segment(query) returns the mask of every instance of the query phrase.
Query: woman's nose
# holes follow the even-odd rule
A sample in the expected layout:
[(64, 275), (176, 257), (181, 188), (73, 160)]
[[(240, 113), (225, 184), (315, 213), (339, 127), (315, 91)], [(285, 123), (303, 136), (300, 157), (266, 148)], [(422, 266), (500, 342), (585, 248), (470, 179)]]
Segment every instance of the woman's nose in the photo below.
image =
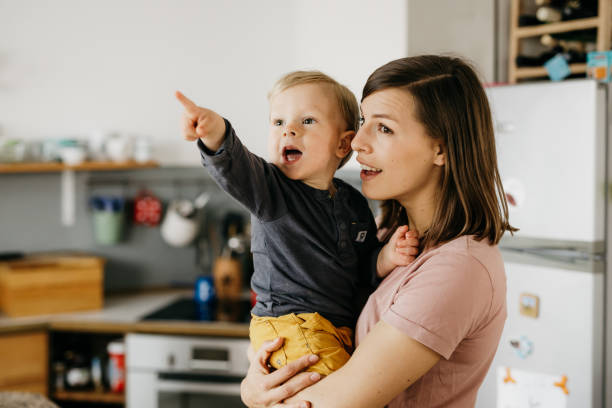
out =
[(366, 140), (365, 133), (360, 129), (352, 140), (351, 145), (352, 150), (359, 152), (366, 152), (370, 151), (369, 146), (366, 142)]

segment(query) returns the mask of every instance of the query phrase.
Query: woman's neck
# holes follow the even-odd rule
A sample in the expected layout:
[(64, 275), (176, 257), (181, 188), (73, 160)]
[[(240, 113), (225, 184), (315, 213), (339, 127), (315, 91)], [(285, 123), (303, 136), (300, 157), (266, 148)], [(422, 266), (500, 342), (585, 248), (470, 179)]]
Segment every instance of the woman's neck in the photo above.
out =
[(420, 237), (425, 231), (427, 231), (432, 224), (436, 207), (436, 202), (435, 195), (431, 194), (418, 200), (401, 200), (400, 203), (405, 209), (409, 224), (409, 229), (418, 231)]

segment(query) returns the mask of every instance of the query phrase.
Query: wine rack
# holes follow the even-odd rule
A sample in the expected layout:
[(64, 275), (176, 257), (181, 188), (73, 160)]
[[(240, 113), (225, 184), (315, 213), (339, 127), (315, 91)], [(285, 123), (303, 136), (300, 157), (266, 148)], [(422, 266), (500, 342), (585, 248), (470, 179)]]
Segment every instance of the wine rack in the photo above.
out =
[[(612, 33), (612, 0), (598, 0), (598, 15), (594, 17), (551, 23), (543, 23), (538, 25), (524, 26), (519, 26), (519, 17), (523, 12), (523, 0), (512, 0), (511, 5), (510, 36), (508, 66), (508, 81), (513, 84), (523, 80), (549, 77), (545, 67), (517, 67), (516, 62), (517, 56), (521, 54), (523, 40), (548, 34), (565, 33), (579, 30), (596, 29), (596, 51), (605, 51), (610, 49)], [(570, 69), (572, 74), (586, 73), (586, 64), (582, 63), (570, 64)]]

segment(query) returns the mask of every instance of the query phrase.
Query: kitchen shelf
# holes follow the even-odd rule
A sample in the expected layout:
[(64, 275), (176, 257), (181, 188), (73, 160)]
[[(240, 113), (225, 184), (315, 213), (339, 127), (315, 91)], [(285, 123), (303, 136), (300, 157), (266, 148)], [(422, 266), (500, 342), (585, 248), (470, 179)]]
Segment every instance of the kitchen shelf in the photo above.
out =
[(125, 394), (107, 392), (87, 391), (57, 391), (52, 394), (52, 398), (56, 400), (86, 402), (93, 402), (113, 404), (125, 404)]
[(580, 19), (556, 23), (546, 23), (541, 25), (518, 27), (515, 34), (517, 38), (523, 38), (543, 35), (546, 34), (560, 33), (564, 32), (588, 29), (598, 28), (600, 21), (599, 17), (591, 17), (593, 18)]
[(80, 171), (109, 171), (132, 170), (152, 168), (159, 167), (158, 163), (154, 161), (150, 161), (142, 163), (131, 160), (123, 162), (101, 161), (86, 161), (78, 165), (66, 165), (61, 163), (27, 162), (20, 163), (0, 164), (0, 174), (49, 173), (56, 172), (61, 173), (61, 218), (63, 226), (73, 226), (75, 223), (76, 203), (75, 182), (75, 172)]
[[(516, 69), (516, 78), (519, 79), (531, 78), (544, 77), (548, 77), (548, 71), (543, 67), (521, 67)], [(586, 64), (570, 64), (570, 69), (572, 74), (586, 73)]]
[(0, 173), (37, 173), (60, 172), (67, 170), (80, 171), (112, 171), (138, 169), (154, 168), (158, 167), (158, 163), (154, 161), (150, 161), (142, 163), (134, 161), (119, 162), (103, 161), (86, 161), (81, 164), (72, 166), (54, 162), (53, 163), (33, 162), (14, 163), (8, 164), (0, 164)]
[[(516, 67), (516, 57), (521, 53), (522, 40), (547, 34), (551, 34), (590, 29), (597, 29), (596, 46), (597, 51), (605, 51), (610, 49), (612, 37), (612, 0), (598, 0), (598, 16), (555, 23), (544, 23), (539, 25), (518, 27), (519, 17), (522, 13), (523, 0), (512, 0), (510, 18), (510, 37), (508, 63), (508, 81), (513, 84), (520, 80), (543, 77), (547, 77), (548, 73), (544, 67)], [(572, 74), (586, 73), (586, 64), (570, 64), (570, 69)]]

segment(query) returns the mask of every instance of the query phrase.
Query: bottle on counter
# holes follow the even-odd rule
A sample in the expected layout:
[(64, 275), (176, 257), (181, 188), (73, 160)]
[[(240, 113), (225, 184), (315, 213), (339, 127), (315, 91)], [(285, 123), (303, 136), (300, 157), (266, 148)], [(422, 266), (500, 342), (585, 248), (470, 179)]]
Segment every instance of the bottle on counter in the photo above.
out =
[(110, 342), (107, 346), (107, 351), (109, 356), (108, 367), (108, 377), (111, 391), (113, 392), (120, 393), (124, 391), (125, 387), (125, 343), (121, 340), (120, 340)]

